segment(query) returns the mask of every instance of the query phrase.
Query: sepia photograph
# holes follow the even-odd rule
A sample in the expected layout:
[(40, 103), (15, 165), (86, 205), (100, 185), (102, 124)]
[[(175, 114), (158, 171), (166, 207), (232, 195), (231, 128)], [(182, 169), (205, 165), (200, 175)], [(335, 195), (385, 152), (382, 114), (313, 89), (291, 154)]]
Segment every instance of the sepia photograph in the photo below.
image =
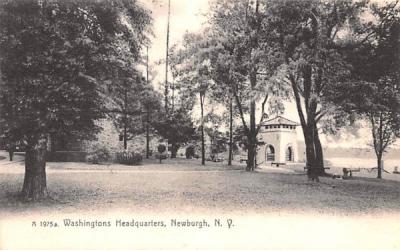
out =
[(0, 0), (0, 250), (203, 249), (320, 249), (383, 250), (400, 249), (400, 0)]

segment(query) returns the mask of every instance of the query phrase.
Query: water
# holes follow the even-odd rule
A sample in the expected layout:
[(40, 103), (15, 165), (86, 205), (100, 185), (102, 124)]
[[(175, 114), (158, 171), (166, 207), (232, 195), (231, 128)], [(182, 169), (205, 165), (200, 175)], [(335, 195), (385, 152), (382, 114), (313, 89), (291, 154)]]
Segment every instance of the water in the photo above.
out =
[[(377, 159), (375, 158), (370, 158), (340, 157), (332, 157), (326, 159), (332, 167), (345, 168), (343, 167), (352, 168), (373, 168), (377, 167)], [(386, 159), (388, 160), (384, 160), (384, 168), (386, 171), (393, 172), (395, 166), (398, 166), (398, 170), (400, 171), (400, 159)]]

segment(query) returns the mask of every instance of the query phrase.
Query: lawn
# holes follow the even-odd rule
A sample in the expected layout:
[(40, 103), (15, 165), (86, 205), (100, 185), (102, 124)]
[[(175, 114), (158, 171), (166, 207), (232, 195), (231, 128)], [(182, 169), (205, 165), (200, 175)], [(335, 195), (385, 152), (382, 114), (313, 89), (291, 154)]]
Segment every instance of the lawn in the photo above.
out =
[[(229, 167), (221, 163), (207, 162), (207, 167), (201, 166), (200, 160), (165, 160), (162, 165), (154, 161), (146, 161), (143, 166), (95, 165), (79, 163), (49, 163), (47, 168), (48, 188), (52, 198), (40, 203), (22, 203), (15, 198), (22, 185), (24, 168), (21, 162), (16, 164), (0, 161), (0, 249), (399, 249), (398, 236), (400, 232), (398, 221), (400, 214), (400, 186), (398, 181), (360, 177), (349, 180), (322, 178), (320, 183), (308, 182), (304, 173), (293, 169), (275, 168), (258, 169), (251, 173), (243, 171), (243, 166)], [(169, 226), (163, 228), (130, 228), (116, 227), (115, 220), (133, 221), (160, 220)], [(101, 221), (110, 221), (112, 228), (92, 228), (88, 227), (70, 228), (62, 225), (65, 218), (74, 220)], [(185, 220), (207, 220), (211, 227), (201, 228), (177, 228), (170, 225), (172, 219)], [(32, 227), (33, 221), (52, 221), (58, 223), (58, 228)], [(215, 217), (223, 221), (232, 220), (235, 226), (231, 228), (212, 226)]]
[(22, 186), (23, 178), (23, 168), (22, 164), (0, 166), (3, 170), (0, 175), (0, 214), (44, 213), (97, 212), (111, 211), (144, 212), (148, 211), (159, 212), (216, 212), (257, 213), (261, 214), (275, 212), (334, 214), (355, 214), (396, 213), (400, 212), (400, 183), (396, 181), (355, 177), (349, 180), (322, 178), (320, 183), (309, 182), (303, 173), (288, 171), (261, 170), (251, 173), (243, 171), (241, 166), (229, 167), (224, 164), (207, 162), (206, 167), (200, 165), (200, 161), (180, 159), (176, 160), (167, 160), (160, 164), (155, 161), (150, 161), (141, 166), (103, 165), (94, 165), (79, 163), (48, 163), (48, 188), (52, 199), (39, 204), (21, 203), (15, 197)]

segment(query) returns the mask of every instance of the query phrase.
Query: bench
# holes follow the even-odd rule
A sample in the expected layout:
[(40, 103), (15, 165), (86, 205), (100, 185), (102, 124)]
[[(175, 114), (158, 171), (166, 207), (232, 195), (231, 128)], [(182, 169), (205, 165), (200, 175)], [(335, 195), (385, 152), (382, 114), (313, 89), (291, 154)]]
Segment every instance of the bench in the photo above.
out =
[(286, 165), (286, 163), (274, 162), (273, 163), (272, 161), (271, 166), (276, 165), (274, 166), (279, 167), (281, 164), (282, 166)]
[[(324, 167), (324, 170), (329, 170), (331, 168), (329, 167)], [(304, 171), (306, 171), (308, 168), (309, 167), (304, 167)]]
[[(369, 171), (367, 172), (371, 172), (376, 170), (377, 172), (378, 168), (379, 167), (375, 167), (367, 170)], [(386, 170), (382, 168), (382, 172), (389, 173), (391, 173)]]
[(222, 158), (216, 157), (218, 158), (214, 158), (213, 161), (214, 162), (222, 162), (225, 160)]
[(359, 172), (362, 170), (359, 168), (343, 168), (343, 176), (344, 180), (346, 178), (351, 178), (353, 174), (353, 172)]

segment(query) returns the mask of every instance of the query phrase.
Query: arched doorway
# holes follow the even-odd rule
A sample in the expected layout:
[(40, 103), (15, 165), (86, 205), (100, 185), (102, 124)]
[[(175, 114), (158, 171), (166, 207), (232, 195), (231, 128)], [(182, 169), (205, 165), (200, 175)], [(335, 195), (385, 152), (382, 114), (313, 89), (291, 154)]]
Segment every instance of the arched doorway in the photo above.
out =
[(286, 150), (285, 156), (285, 160), (288, 162), (290, 162), (294, 161), (293, 156), (293, 150), (291, 146), (288, 146)]
[(272, 145), (268, 145), (266, 148), (266, 160), (267, 162), (271, 162), (275, 161), (275, 150), (273, 146)]

